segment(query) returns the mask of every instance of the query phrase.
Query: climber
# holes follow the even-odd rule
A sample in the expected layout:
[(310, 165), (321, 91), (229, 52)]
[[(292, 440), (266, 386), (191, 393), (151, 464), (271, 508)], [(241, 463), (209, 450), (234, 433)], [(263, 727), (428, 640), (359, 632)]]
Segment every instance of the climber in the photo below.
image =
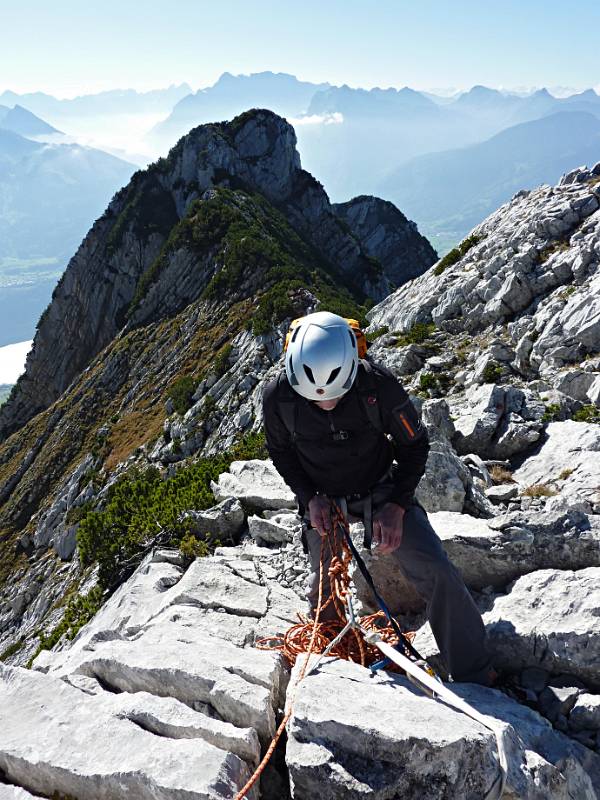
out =
[[(481, 616), (456, 567), (451, 563), (414, 492), (426, 466), (429, 444), (427, 433), (406, 391), (390, 371), (358, 355), (356, 334), (344, 318), (327, 312), (316, 312), (301, 319), (290, 332), (283, 371), (264, 389), (263, 410), (267, 448), (277, 470), (296, 495), (303, 524), (303, 545), (310, 563), (308, 602), (314, 617), (318, 594), (321, 537), (331, 528), (330, 498), (345, 498), (349, 517), (365, 520), (365, 547), (370, 547), (372, 537), (378, 552), (390, 558), (426, 601), (428, 620), (446, 666), (454, 680), (492, 685), (497, 677), (488, 656), (485, 629)], [(323, 589), (325, 599), (330, 591), (325, 563)]]

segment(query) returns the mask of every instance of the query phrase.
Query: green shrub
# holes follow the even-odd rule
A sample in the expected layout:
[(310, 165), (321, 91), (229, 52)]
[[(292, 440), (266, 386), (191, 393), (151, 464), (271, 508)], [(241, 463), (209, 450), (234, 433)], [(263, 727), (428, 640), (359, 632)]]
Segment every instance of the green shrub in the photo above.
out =
[(454, 248), (442, 258), (434, 268), (434, 274), (438, 275), (442, 274), (444, 270), (456, 263), (475, 245), (481, 241), (481, 237), (476, 235), (471, 235), (462, 241), (458, 246)]
[(546, 404), (544, 413), (541, 419), (543, 423), (544, 422), (550, 422), (555, 421), (560, 419), (561, 413), (561, 408), (559, 404)]
[(177, 379), (170, 387), (167, 392), (167, 396), (171, 399), (175, 410), (179, 415), (184, 415), (189, 408), (193, 405), (193, 401), (192, 397), (198, 385), (198, 380), (190, 375), (186, 375)]
[(135, 467), (120, 478), (108, 489), (106, 507), (101, 511), (90, 511), (81, 522), (77, 532), (77, 543), (82, 564), (86, 566), (96, 562), (99, 568), (99, 585), (104, 589), (113, 589), (136, 566), (144, 551), (150, 547), (159, 536), (164, 543), (176, 545), (189, 533), (189, 521), (182, 516), (185, 511), (207, 509), (216, 502), (210, 487), (220, 473), (226, 471), (233, 460), (243, 460), (265, 457), (264, 435), (250, 434), (243, 437), (227, 452), (216, 456), (206, 457), (183, 467), (172, 477), (163, 480), (158, 469), (151, 467), (143, 471)]
[(435, 330), (435, 324), (431, 322), (427, 323), (420, 322), (414, 324), (406, 333), (395, 333), (392, 335), (396, 336), (396, 346), (403, 346), (411, 344), (421, 344), (425, 342), (431, 337)]
[(71, 507), (68, 511), (65, 517), (65, 521), (67, 525), (73, 525), (81, 521), (93, 508), (93, 504), (91, 501), (87, 501), (82, 504), (77, 506)]
[[(188, 531), (181, 539), (179, 543), (179, 552), (186, 558), (192, 560), (198, 557), (206, 557), (210, 552), (207, 542), (197, 539), (195, 535)], [(214, 546), (218, 546), (218, 542), (214, 542)]]
[(387, 334), (389, 331), (389, 326), (385, 325), (371, 331), (367, 334), (367, 338), (369, 342), (374, 342), (383, 335)]
[(436, 387), (437, 382), (434, 374), (432, 373), (421, 374), (419, 382), (419, 386), (422, 391), (428, 391)]
[(21, 637), (15, 642), (4, 649), (0, 655), (0, 662), (3, 662), (21, 650), (26, 641), (26, 637)]
[(596, 405), (590, 404), (584, 406), (573, 414), (572, 419), (577, 421), (600, 424), (600, 410)]
[(38, 654), (45, 649), (52, 649), (64, 635), (69, 641), (74, 638), (81, 627), (89, 622), (102, 605), (104, 592), (100, 586), (96, 586), (85, 595), (76, 594), (71, 596), (68, 601), (65, 613), (59, 623), (50, 633), (41, 635), (39, 645), (28, 663), (29, 668)]
[(427, 373), (421, 374), (419, 381), (419, 388), (427, 397), (445, 395), (449, 389), (453, 382), (452, 377), (446, 373), (441, 372), (439, 373)]
[(222, 377), (227, 371), (229, 367), (229, 361), (233, 348), (229, 342), (219, 350), (214, 359), (212, 365), (212, 370), (218, 378)]
[(489, 362), (485, 367), (482, 374), (482, 377), (485, 383), (495, 383), (501, 379), (502, 375), (502, 367), (498, 364), (494, 362)]

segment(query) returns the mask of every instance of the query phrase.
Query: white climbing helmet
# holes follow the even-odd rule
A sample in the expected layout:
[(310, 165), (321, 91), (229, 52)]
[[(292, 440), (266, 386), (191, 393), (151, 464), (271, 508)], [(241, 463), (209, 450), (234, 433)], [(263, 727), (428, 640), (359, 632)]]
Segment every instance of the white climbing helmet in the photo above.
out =
[(350, 389), (357, 374), (358, 362), (358, 354), (356, 337), (348, 322), (343, 318), (335, 314), (327, 312), (316, 312), (301, 318), (293, 330), (286, 350), (285, 365), (288, 380), (293, 389), (306, 399), (320, 401), (339, 398)]

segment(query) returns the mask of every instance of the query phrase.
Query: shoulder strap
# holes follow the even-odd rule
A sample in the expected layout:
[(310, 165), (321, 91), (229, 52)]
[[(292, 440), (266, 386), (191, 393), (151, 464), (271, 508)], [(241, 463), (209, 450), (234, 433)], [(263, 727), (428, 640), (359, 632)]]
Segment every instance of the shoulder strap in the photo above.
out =
[(367, 417), (372, 427), (381, 432), (384, 432), (378, 393), (378, 387), (372, 364), (366, 359), (360, 359), (357, 380), (357, 389)]
[(277, 401), (278, 411), (283, 422), (290, 435), (292, 442), (296, 441), (296, 427), (297, 405), (295, 394), (293, 390), (290, 386), (285, 372), (281, 372), (278, 378), (278, 384)]

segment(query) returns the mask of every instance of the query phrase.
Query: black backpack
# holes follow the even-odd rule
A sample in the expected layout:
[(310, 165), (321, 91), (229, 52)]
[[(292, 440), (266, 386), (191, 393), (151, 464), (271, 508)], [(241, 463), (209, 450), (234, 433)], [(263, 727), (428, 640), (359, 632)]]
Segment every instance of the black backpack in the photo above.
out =
[[(355, 383), (364, 410), (369, 422), (374, 429), (380, 432), (384, 432), (384, 428), (380, 410), (377, 383), (373, 370), (373, 364), (367, 359), (359, 359), (359, 366)], [(289, 384), (285, 370), (278, 377), (278, 411), (290, 435), (293, 444), (296, 440), (297, 436), (296, 428), (298, 395)]]

